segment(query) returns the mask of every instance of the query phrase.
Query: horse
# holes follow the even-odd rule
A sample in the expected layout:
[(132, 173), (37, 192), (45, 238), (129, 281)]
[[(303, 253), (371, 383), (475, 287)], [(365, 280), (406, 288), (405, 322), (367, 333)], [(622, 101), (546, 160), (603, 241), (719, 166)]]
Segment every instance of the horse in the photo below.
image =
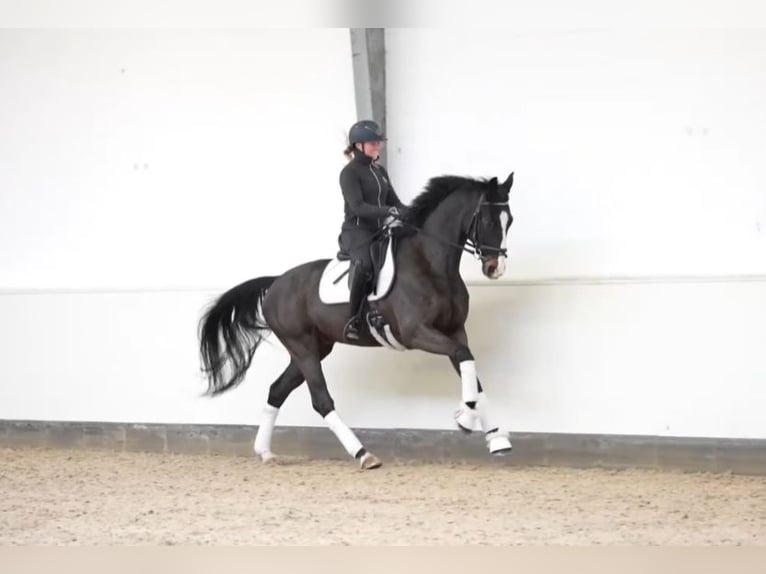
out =
[(422, 192), (411, 201), (406, 219), (390, 221), (383, 227), (396, 242), (396, 250), (388, 249), (387, 264), (394, 264), (395, 273), (384, 296), (369, 294), (365, 305), (385, 326), (385, 331), (374, 328), (369, 316), (358, 340), (344, 341), (344, 327), (351, 312), (348, 302), (325, 302), (319, 296), (320, 284), (327, 281), (327, 271), (334, 260), (320, 259), (299, 264), (280, 275), (253, 278), (235, 286), (219, 296), (201, 317), (198, 328), (199, 350), (208, 388), (204, 395), (215, 397), (241, 384), (261, 341), (272, 332), (289, 353), (290, 362), (270, 387), (254, 442), (254, 452), (264, 463), (274, 458), (271, 448), (272, 436), (278, 413), (290, 393), (306, 381), (313, 407), (349, 454), (364, 471), (382, 466), (379, 458), (367, 450), (337, 412), (320, 364), (337, 343), (369, 347), (390, 346), (399, 350), (418, 350), (447, 357), (461, 380), (461, 400), (453, 415), (458, 428), (466, 434), (481, 428), (491, 455), (504, 455), (512, 450), (509, 434), (496, 423), (477, 373), (465, 328), (469, 307), (469, 293), (459, 271), (462, 254), (467, 251), (481, 261), (482, 274), (493, 281), (503, 276), (506, 266), (508, 232), (513, 220), (509, 206), (509, 195), (513, 182), (513, 172), (504, 180), (446, 175), (430, 178)]

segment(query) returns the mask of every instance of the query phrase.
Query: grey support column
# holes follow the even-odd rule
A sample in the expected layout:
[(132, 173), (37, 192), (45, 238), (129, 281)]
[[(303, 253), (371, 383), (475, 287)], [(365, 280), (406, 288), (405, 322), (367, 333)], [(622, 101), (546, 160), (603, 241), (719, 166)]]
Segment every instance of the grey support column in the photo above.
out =
[[(350, 28), (357, 117), (357, 119), (374, 119), (386, 133), (386, 89), (385, 36), (383, 28)], [(379, 162), (386, 167), (387, 153), (384, 146)]]

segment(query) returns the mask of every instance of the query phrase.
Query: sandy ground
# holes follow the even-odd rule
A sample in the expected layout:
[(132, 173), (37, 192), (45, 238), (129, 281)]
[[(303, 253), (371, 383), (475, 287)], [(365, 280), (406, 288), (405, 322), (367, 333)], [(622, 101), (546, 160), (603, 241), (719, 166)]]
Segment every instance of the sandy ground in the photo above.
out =
[(502, 467), (494, 465), (388, 463), (378, 470), (362, 472), (351, 462), (324, 462), (292, 458), (268, 466), (247, 458), (82, 451), (0, 449), (0, 544), (128, 544), (383, 545), (487, 544), (492, 545), (691, 545), (766, 545), (766, 477), (628, 470), (622, 471)]

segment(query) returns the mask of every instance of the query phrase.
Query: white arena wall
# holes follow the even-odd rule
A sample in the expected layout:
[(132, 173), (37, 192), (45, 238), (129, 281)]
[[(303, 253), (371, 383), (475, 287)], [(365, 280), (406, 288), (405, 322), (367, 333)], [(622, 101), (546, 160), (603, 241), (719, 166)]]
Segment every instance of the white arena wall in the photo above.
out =
[[(690, 437), (766, 438), (766, 176), (760, 168), (766, 147), (766, 70), (758, 63), (766, 48), (766, 33), (737, 31), (593, 32), (541, 31), (498, 35), (475, 31), (387, 29), (389, 170), (403, 200), (412, 199), (430, 176), (446, 173), (502, 177), (515, 170), (508, 273), (497, 283), (482, 279), (475, 261), (463, 260), (473, 304), (468, 329), (483, 384), (507, 428), (517, 432), (626, 434)], [(259, 349), (245, 384), (220, 398), (204, 398), (197, 351), (196, 324), (206, 304), (224, 289), (251, 277), (278, 273), (297, 263), (334, 254), (343, 207), (337, 181), (345, 130), (356, 117), (349, 35), (347, 29), (225, 31), (0, 30), (0, 344), (4, 367), (0, 385), (0, 419), (201, 424), (257, 424), (269, 384), (286, 364), (286, 353), (276, 341)], [(357, 428), (450, 429), (461, 390), (447, 359), (430, 355), (338, 346), (324, 363), (329, 385), (343, 420)], [(302, 387), (285, 403), (279, 425), (324, 426)]]

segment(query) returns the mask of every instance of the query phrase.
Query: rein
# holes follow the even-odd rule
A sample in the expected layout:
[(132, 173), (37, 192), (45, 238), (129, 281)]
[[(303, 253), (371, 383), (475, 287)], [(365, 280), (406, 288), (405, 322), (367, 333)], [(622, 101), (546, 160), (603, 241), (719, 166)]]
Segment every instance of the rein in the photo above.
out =
[(482, 259), (488, 256), (485, 252), (499, 256), (507, 257), (507, 248), (500, 248), (487, 245), (480, 243), (478, 236), (479, 234), (479, 215), (482, 206), (508, 206), (509, 202), (485, 202), (483, 193), (473, 213), (469, 227), (468, 236), (464, 244), (460, 244), (446, 240), (436, 235), (426, 232), (424, 229), (406, 221), (398, 220), (398, 225), (388, 225), (383, 227), (376, 231), (370, 239), (362, 242), (354, 247), (360, 247), (365, 244), (369, 245), (380, 239), (384, 235), (391, 232), (393, 228), (400, 225), (413, 230), (420, 234), (435, 240), (443, 244), (469, 253), (478, 259)]

